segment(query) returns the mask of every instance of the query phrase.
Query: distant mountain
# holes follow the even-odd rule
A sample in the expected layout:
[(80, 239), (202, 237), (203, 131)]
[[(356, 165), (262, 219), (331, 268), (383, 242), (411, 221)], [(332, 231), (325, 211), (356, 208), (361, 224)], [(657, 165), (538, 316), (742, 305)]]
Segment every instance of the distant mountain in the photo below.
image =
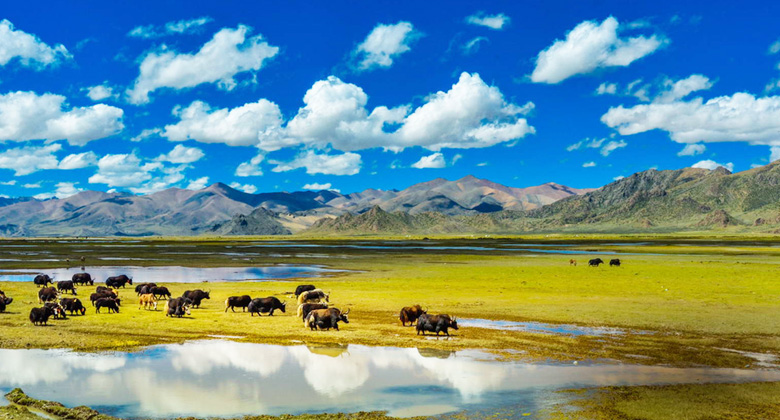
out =
[[(450, 182), (440, 178), (399, 191), (370, 189), (347, 195), (328, 190), (247, 194), (219, 182), (197, 191), (172, 188), (148, 195), (86, 191), (64, 199), (38, 200), (28, 198), (10, 199), (0, 202), (0, 236), (100, 236), (123, 235), (137, 236), (152, 235), (244, 234), (284, 234), (304, 230), (321, 218), (332, 218), (348, 213), (363, 213), (376, 206), (391, 212), (399, 211), (412, 215), (435, 213), (453, 216), (497, 212), (507, 209), (532, 209), (565, 197), (591, 191), (571, 189), (553, 183), (522, 189), (506, 187), (489, 181), (469, 176)], [(269, 212), (254, 212), (264, 208)]]

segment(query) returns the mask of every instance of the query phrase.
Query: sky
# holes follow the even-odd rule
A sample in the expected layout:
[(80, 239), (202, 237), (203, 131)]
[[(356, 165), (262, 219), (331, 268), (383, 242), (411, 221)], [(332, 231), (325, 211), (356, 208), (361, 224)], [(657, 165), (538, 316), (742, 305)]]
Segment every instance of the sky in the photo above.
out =
[(66, 197), (86, 189), (147, 194), (173, 187), (199, 189), (219, 181), (249, 193), (329, 188), (346, 193), (372, 188), (400, 189), (439, 177), (454, 180), (470, 174), (516, 188), (554, 182), (576, 188), (598, 187), (643, 170), (696, 167), (745, 171), (780, 157), (780, 2), (472, 1), (199, 1), (153, 1), (5, 2), (0, 12), (0, 196)]

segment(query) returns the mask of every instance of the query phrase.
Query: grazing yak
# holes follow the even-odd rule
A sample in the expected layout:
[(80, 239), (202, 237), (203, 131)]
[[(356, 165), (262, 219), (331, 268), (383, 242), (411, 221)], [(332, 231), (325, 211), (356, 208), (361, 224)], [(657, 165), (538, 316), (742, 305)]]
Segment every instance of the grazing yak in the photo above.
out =
[(448, 315), (437, 315), (423, 314), (418, 318), (416, 326), (417, 336), (421, 333), (425, 336), (425, 332), (436, 332), (437, 337), (440, 332), (444, 332), (449, 337), (448, 328), (458, 329), (457, 321), (455, 317), (451, 317)]
[(118, 305), (121, 305), (121, 301), (118, 296), (116, 292), (112, 290), (103, 288), (105, 289), (100, 290), (97, 292), (90, 295), (90, 300), (94, 306), (96, 300), (103, 298), (110, 298), (116, 300)]
[(48, 283), (54, 284), (54, 279), (50, 277), (46, 274), (39, 274), (33, 280), (35, 285), (45, 287)]
[(577, 266), (577, 261), (574, 259), (570, 259), (569, 262), (570, 266)]
[(252, 300), (251, 296), (247, 295), (241, 296), (231, 296), (226, 299), (225, 304), (225, 313), (230, 309), (235, 313), (235, 307), (242, 307), (242, 312), (247, 310), (246, 309), (249, 304)]
[(181, 297), (168, 300), (165, 305), (164, 310), (166, 316), (175, 317), (181, 318), (185, 314), (189, 316), (190, 314), (190, 306), (192, 302), (188, 298)]
[(75, 312), (79, 312), (83, 315), (85, 315), (86, 309), (78, 298), (62, 298), (60, 301), (60, 305), (64, 310), (69, 312), (72, 316)]
[(591, 267), (598, 267), (599, 265), (604, 263), (604, 261), (600, 258), (594, 258), (596, 259), (591, 259), (588, 261), (588, 265)]
[(157, 287), (157, 283), (143, 283), (136, 285), (135, 290), (138, 296), (142, 295), (143, 294), (147, 294), (151, 292), (151, 288), (156, 287)]
[(403, 326), (406, 326), (406, 322), (410, 323), (410, 326), (413, 326), (414, 324), (421, 315), (427, 313), (427, 310), (423, 310), (420, 305), (413, 305), (415, 306), (406, 307), (402, 308), (399, 314), (399, 318)]
[(149, 293), (153, 294), (156, 298), (160, 299), (164, 298), (166, 299), (170, 299), (172, 295), (171, 294), (167, 287), (161, 286), (159, 287), (155, 286), (148, 290)]
[(188, 290), (183, 293), (182, 297), (190, 299), (192, 302), (192, 307), (196, 307), (199, 308), (202, 300), (205, 299), (210, 299), (210, 291), (206, 292), (199, 289), (192, 291)]
[(45, 306), (40, 308), (32, 308), (29, 317), (31, 322), (35, 325), (47, 325), (48, 318), (54, 315), (54, 309)]
[(111, 287), (116, 289), (121, 287), (124, 288), (126, 284), (132, 285), (132, 279), (126, 275), (122, 274), (123, 275), (108, 277), (105, 282), (108, 287)]
[(330, 293), (326, 293), (320, 289), (315, 289), (303, 292), (298, 296), (298, 304), (301, 305), (305, 303), (320, 303), (323, 299), (325, 302), (329, 302), (329, 297)]
[(609, 266), (617, 266), (617, 267), (621, 266), (621, 262), (620, 259), (611, 259), (609, 263)]
[(119, 313), (119, 306), (118, 299), (106, 298), (100, 298), (95, 301), (94, 304), (96, 308), (96, 313), (100, 313), (100, 308), (104, 307), (108, 309), (108, 313), (114, 312)]
[(72, 276), (72, 281), (74, 284), (87, 285), (94, 285), (94, 281), (89, 273), (77, 273)]
[(57, 300), (58, 294), (58, 290), (54, 287), (45, 287), (40, 289), (38, 293), (40, 303)]
[(338, 308), (329, 308), (327, 309), (316, 309), (311, 311), (306, 319), (306, 323), (311, 330), (321, 329), (322, 330), (329, 330), (331, 327), (338, 331), (338, 322), (341, 321), (345, 323), (350, 323), (347, 316), (350, 310), (342, 313)]
[(74, 287), (74, 282), (69, 280), (70, 281), (58, 281), (57, 284), (57, 288), (58, 292), (63, 293), (67, 291), (69, 291), (73, 293), (73, 295), (77, 295), (75, 285)]
[(149, 308), (153, 307), (154, 310), (157, 310), (157, 299), (150, 293), (140, 295), (139, 300), (139, 309), (143, 308), (148, 310)]
[(13, 298), (6, 297), (5, 294), (0, 291), (0, 313), (5, 311), (7, 306), (11, 304), (13, 302)]
[(301, 318), (305, 322), (306, 319), (311, 311), (317, 309), (328, 309), (328, 303), (306, 303), (298, 306), (297, 312), (297, 316)]
[(282, 311), (283, 313), (286, 312), (286, 303), (282, 303), (278, 298), (274, 297), (269, 297), (265, 298), (256, 298), (251, 301), (248, 306), (248, 311), (252, 317), (256, 312), (260, 317), (262, 313), (269, 313), (269, 316), (273, 316), (274, 310), (278, 309)]
[(296, 287), (295, 294), (296, 298), (300, 296), (301, 293), (312, 290), (314, 290), (317, 288), (313, 285), (300, 285)]
[(53, 314), (54, 319), (66, 319), (66, 316), (64, 308), (58, 303), (56, 302), (48, 302), (44, 304), (44, 306), (45, 307), (51, 308), (54, 314), (54, 316)]

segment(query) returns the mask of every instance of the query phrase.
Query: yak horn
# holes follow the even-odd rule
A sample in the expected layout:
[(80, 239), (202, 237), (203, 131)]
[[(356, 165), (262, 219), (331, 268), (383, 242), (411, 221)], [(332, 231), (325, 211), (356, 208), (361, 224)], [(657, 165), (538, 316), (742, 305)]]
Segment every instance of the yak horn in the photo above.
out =
[(349, 308), (345, 313), (344, 311), (343, 315), (347, 315), (351, 310), (351, 308)]

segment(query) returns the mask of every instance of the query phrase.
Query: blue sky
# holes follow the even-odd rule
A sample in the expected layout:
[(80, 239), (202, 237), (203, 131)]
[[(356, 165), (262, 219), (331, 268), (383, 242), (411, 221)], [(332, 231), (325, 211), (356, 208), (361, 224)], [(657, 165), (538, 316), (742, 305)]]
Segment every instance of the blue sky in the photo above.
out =
[(152, 192), (171, 187), (196, 189), (220, 181), (250, 192), (331, 188), (350, 193), (368, 188), (399, 189), (438, 177), (456, 179), (469, 174), (518, 187), (554, 182), (575, 187), (596, 187), (641, 170), (726, 166), (738, 172), (780, 157), (780, 31), (776, 24), (780, 4), (757, 2), (474, 2), (442, 1), (420, 2), (186, 2), (88, 2), (6, 3), (0, 13), (0, 196), (63, 197), (82, 190)]

